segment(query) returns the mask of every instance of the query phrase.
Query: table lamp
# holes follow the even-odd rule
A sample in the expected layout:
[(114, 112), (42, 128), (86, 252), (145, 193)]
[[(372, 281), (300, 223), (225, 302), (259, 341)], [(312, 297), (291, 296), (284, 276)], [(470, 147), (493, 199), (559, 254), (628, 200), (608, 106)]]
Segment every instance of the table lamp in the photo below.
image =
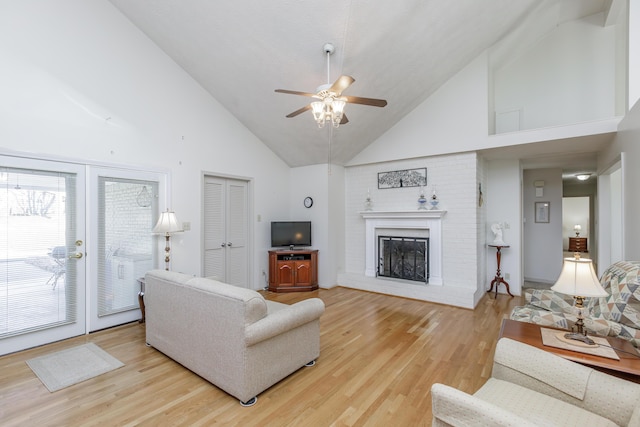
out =
[(165, 235), (166, 242), (165, 253), (165, 262), (166, 266), (165, 270), (169, 271), (170, 253), (170, 238), (171, 234), (184, 231), (180, 225), (174, 212), (167, 209), (167, 211), (161, 213), (157, 223), (151, 233)]
[(581, 225), (577, 224), (575, 225), (574, 226), (574, 230), (576, 234), (576, 237), (580, 237), (579, 236), (581, 229)]
[(588, 259), (581, 259), (579, 253), (575, 253), (573, 258), (565, 258), (562, 270), (556, 282), (550, 289), (563, 294), (572, 295), (576, 301), (575, 306), (578, 310), (578, 314), (576, 324), (576, 332), (572, 333), (559, 334), (558, 338), (571, 344), (571, 340), (581, 342), (587, 345), (595, 345), (594, 341), (587, 337), (584, 328), (584, 318), (582, 312), (584, 308), (583, 304), (586, 297), (604, 297), (608, 295), (600, 283), (593, 268), (592, 260)]

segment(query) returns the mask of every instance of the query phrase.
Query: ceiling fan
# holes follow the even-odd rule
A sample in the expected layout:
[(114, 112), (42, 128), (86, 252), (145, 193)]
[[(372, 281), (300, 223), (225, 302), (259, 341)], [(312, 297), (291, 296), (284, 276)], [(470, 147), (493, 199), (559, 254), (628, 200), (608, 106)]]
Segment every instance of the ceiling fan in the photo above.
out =
[(319, 99), (287, 115), (286, 118), (292, 118), (308, 110), (312, 110), (315, 119), (319, 127), (323, 127), (326, 121), (331, 121), (332, 125), (337, 128), (341, 124), (345, 124), (349, 122), (344, 112), (344, 107), (346, 103), (352, 103), (379, 107), (383, 107), (387, 105), (387, 100), (342, 95), (343, 91), (347, 89), (355, 80), (353, 77), (345, 75), (340, 76), (332, 85), (330, 82), (330, 56), (335, 50), (332, 44), (328, 43), (324, 45), (324, 51), (327, 56), (327, 83), (320, 86), (316, 89), (316, 93), (311, 93), (281, 89), (276, 89), (275, 92), (305, 96)]

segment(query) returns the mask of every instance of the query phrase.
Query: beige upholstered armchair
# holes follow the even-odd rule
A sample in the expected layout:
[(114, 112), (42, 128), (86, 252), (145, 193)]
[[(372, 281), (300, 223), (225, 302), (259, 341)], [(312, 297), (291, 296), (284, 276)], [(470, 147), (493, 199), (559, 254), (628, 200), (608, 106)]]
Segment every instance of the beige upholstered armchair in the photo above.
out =
[(497, 344), (491, 377), (473, 396), (443, 384), (432, 385), (433, 426), (640, 426), (640, 385), (611, 376), (544, 351), (503, 337)]

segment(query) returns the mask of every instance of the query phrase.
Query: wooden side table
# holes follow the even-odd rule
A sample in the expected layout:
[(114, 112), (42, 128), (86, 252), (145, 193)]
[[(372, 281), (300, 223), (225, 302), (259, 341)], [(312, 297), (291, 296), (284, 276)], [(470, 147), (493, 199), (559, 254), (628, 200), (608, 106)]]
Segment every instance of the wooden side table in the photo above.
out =
[(138, 300), (142, 316), (138, 323), (145, 323), (145, 307), (144, 303), (145, 283), (145, 277), (142, 277), (137, 279), (138, 282), (140, 286), (140, 290), (138, 294)]
[[(521, 322), (509, 319), (504, 319), (501, 328), (499, 338), (506, 337), (535, 347), (557, 355), (569, 360), (585, 365), (608, 374), (634, 382), (640, 383), (640, 354), (630, 342), (617, 337), (604, 337), (621, 359), (617, 360), (544, 345), (542, 341), (541, 326), (536, 324)], [(550, 327), (543, 326), (547, 329), (558, 329)]]
[(496, 288), (496, 299), (498, 292), (498, 288), (501, 283), (505, 285), (508, 295), (513, 296), (510, 292), (509, 284), (505, 281), (501, 274), (501, 249), (511, 247), (508, 245), (491, 245), (490, 243), (489, 247), (497, 248), (496, 249), (497, 269), (496, 274), (493, 280), (492, 280), (490, 289), (486, 292), (491, 292), (495, 283)]

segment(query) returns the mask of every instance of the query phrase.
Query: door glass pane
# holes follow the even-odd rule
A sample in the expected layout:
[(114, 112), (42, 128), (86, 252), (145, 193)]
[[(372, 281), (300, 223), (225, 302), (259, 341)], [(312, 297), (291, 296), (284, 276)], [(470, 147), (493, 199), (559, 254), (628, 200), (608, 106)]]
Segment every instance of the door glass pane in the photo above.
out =
[(151, 233), (156, 217), (156, 207), (157, 182), (99, 176), (98, 181), (99, 195), (98, 222), (98, 317), (140, 308), (138, 302), (138, 292), (140, 288), (138, 281), (147, 271), (153, 268), (153, 237)]
[(67, 254), (75, 252), (75, 179), (75, 174), (22, 169), (0, 168), (0, 338), (76, 322), (76, 264), (68, 261)]

